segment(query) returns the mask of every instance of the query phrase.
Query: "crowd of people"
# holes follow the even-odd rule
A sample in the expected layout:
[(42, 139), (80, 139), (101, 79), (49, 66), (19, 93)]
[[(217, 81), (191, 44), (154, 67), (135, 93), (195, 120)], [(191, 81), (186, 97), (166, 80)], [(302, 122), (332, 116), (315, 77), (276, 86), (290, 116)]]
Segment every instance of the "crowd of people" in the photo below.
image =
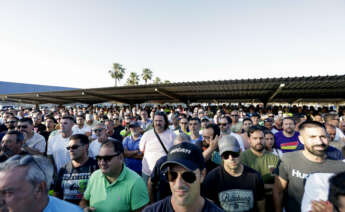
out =
[(340, 108), (336, 111), (329, 107), (295, 106), (245, 106), (235, 105), (208, 106), (196, 105), (188, 107), (178, 106), (108, 106), (32, 108), (8, 109), (0, 113), (0, 211), (182, 211), (229, 211), (233, 212), (252, 211), (296, 212), (345, 211), (345, 108)]

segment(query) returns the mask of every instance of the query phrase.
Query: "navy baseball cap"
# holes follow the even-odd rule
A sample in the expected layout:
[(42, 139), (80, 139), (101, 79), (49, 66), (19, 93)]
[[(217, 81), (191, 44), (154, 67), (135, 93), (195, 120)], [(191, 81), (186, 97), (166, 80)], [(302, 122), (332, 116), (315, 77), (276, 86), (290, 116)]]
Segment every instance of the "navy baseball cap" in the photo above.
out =
[(205, 167), (205, 163), (204, 158), (200, 149), (200, 148), (195, 145), (191, 143), (185, 142), (173, 146), (169, 151), (167, 157), (167, 161), (165, 162), (161, 165), (160, 169), (163, 170), (167, 167), (172, 164), (176, 164), (193, 171), (197, 169), (203, 170)]

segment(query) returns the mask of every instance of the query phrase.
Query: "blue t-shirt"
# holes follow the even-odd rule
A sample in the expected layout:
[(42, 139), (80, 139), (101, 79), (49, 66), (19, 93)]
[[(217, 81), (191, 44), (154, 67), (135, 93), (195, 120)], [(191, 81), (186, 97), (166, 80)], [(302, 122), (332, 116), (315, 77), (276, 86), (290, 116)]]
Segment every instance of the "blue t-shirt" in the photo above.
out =
[[(141, 135), (137, 140), (133, 140), (132, 136), (128, 136), (124, 138), (123, 143), (124, 148), (128, 150), (128, 151), (132, 151), (139, 150), (139, 144), (141, 139)], [(125, 158), (125, 162), (126, 166), (136, 172), (140, 175), (141, 175), (142, 167), (142, 161), (141, 159), (129, 158)]]
[(83, 212), (83, 210), (79, 207), (78, 206), (68, 202), (62, 200), (52, 196), (49, 196), (49, 201), (47, 207), (42, 211), (45, 212), (62, 212), (60, 211), (67, 212)]
[(283, 153), (288, 152), (292, 152), (298, 150), (300, 150), (304, 148), (302, 144), (300, 142), (298, 138), (299, 134), (299, 132), (295, 132), (295, 134), (291, 137), (286, 137), (283, 133), (283, 131), (279, 131), (274, 135), (275, 137), (275, 141), (274, 148), (281, 149)]
[(202, 144), (203, 138), (201, 134), (199, 137), (199, 138), (192, 140), (194, 139), (191, 139), (191, 143), (195, 144), (196, 145), (202, 146)]
[[(174, 210), (171, 204), (171, 196), (169, 196), (162, 200), (150, 205), (143, 210), (143, 212), (155, 212), (159, 211), (170, 212), (174, 212)], [(209, 201), (205, 198), (205, 202), (203, 208), (202, 207), (202, 212), (223, 212), (223, 210), (213, 203)]]

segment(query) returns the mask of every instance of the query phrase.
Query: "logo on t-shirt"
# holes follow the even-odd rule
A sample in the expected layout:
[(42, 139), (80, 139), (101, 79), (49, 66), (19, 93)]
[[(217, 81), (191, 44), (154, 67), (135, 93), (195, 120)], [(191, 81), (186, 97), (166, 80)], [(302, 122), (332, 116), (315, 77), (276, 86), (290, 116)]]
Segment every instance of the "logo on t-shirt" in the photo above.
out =
[(253, 208), (254, 204), (254, 198), (253, 191), (249, 190), (234, 189), (225, 191), (219, 193), (219, 201), (221, 206), (225, 211), (234, 212), (238, 212), (247, 211)]
[(281, 145), (281, 149), (284, 150), (294, 150), (296, 149), (298, 145), (298, 141), (293, 141), (291, 142), (282, 143)]

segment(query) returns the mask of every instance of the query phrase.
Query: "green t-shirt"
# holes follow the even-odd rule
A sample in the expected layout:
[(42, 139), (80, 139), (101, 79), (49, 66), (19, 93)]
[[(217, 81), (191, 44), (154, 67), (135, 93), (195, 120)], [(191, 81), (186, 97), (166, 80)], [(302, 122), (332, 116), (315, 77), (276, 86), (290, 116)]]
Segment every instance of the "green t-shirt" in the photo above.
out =
[(149, 198), (147, 188), (144, 182), (140, 176), (133, 171), (129, 169), (124, 165), (123, 170), (117, 180), (110, 184), (109, 182), (100, 170), (95, 171), (91, 176), (88, 183), (87, 188), (84, 194), (84, 198), (90, 202), (90, 207), (94, 207), (96, 211), (103, 212), (119, 212), (132, 211), (140, 208), (144, 206), (149, 202)]
[(273, 170), (277, 167), (279, 159), (277, 156), (271, 153), (265, 151), (263, 156), (259, 157), (253, 153), (250, 149), (248, 149), (241, 154), (241, 159), (242, 163), (259, 172), (262, 176), (263, 180), (265, 184), (272, 184), (274, 183), (274, 179)]

